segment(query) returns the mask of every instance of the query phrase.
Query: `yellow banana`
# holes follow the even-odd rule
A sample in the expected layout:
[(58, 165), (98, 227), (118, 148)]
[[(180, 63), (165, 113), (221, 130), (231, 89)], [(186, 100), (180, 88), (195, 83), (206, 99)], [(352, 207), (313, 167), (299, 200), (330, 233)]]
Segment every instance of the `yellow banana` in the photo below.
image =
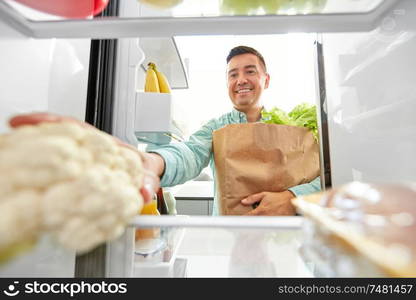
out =
[(159, 84), (159, 89), (161, 93), (171, 93), (171, 89), (167, 79), (165, 75), (160, 71), (157, 69), (155, 64), (153, 63), (149, 63), (149, 66), (152, 66), (156, 74)]
[(154, 64), (153, 63), (149, 63), (148, 66), (148, 68), (146, 72), (145, 85), (144, 91), (147, 92), (151, 92), (158, 93), (160, 92), (158, 79), (154, 68)]

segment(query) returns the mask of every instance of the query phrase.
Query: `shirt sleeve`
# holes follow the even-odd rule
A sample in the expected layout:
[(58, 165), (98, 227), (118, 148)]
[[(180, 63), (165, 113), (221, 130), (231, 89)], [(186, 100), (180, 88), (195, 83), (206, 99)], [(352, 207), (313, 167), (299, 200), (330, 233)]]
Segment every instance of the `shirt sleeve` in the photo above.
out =
[(213, 121), (210, 121), (190, 137), (188, 141), (160, 146), (152, 146), (147, 148), (147, 152), (159, 153), (165, 161), (165, 170), (161, 180), (161, 186), (164, 187), (173, 186), (181, 184), (198, 176), (203, 169), (207, 166), (211, 158), (212, 152), (212, 141)]
[(310, 194), (317, 192), (321, 190), (321, 183), (320, 178), (319, 176), (309, 183), (295, 186), (288, 189), (289, 190), (296, 196), (298, 196)]

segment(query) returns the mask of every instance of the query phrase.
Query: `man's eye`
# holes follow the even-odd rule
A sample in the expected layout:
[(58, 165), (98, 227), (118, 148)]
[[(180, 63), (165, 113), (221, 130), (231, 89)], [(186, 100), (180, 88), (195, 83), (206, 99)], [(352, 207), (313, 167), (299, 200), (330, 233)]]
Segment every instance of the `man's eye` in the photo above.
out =
[(230, 78), (234, 78), (238, 75), (235, 73), (233, 73), (229, 75)]
[(247, 74), (255, 74), (255, 70), (249, 70), (248, 69)]

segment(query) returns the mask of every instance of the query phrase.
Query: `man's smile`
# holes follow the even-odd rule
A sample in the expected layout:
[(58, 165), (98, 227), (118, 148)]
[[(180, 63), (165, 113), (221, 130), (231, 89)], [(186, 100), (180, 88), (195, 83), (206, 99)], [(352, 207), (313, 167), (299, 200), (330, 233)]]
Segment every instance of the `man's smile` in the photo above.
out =
[(240, 94), (248, 93), (252, 91), (254, 89), (250, 88), (243, 88), (245, 89), (240, 89), (236, 91), (235, 92), (235, 93)]

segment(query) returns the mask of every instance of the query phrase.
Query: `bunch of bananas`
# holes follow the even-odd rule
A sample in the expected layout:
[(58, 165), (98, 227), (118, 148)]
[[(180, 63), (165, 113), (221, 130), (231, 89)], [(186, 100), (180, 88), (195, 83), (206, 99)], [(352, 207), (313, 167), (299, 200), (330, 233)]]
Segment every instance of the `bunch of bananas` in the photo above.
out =
[(146, 72), (145, 85), (144, 91), (146, 92), (163, 93), (171, 93), (170, 85), (169, 84), (165, 75), (157, 69), (155, 63), (151, 62), (148, 63), (148, 68)]

